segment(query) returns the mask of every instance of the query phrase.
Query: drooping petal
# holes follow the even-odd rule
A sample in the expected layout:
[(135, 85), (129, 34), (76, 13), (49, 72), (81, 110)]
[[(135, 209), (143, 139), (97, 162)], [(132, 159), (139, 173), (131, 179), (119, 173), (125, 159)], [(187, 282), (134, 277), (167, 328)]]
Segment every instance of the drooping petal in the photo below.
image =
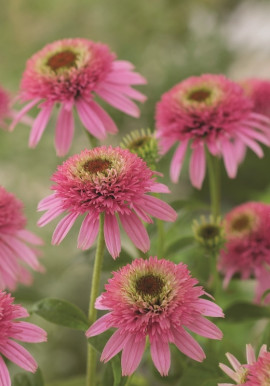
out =
[(135, 245), (139, 249), (144, 252), (148, 251), (150, 247), (150, 242), (148, 234), (146, 230), (141, 222), (135, 213), (131, 212), (129, 215), (125, 214), (119, 214), (120, 220), (122, 224), (125, 231), (131, 240)]
[(116, 125), (112, 119), (107, 113), (106, 111), (99, 106), (96, 102), (92, 101), (91, 100), (90, 105), (92, 109), (96, 114), (102, 122), (107, 132), (111, 133), (113, 134), (118, 132), (117, 126)]
[(106, 83), (108, 82), (118, 84), (130, 85), (133, 84), (133, 85), (146, 84), (147, 82), (145, 78), (138, 73), (133, 72), (129, 71), (124, 71), (124, 70), (120, 72), (119, 71), (113, 72), (106, 77), (105, 81)]
[(123, 348), (129, 336), (121, 334), (119, 330), (117, 330), (111, 337), (106, 344), (101, 355), (101, 356), (100, 360), (106, 362), (119, 353)]
[(203, 350), (196, 340), (181, 327), (176, 330), (177, 329), (173, 329), (174, 341), (175, 344), (181, 352), (182, 352), (186, 355), (195, 360), (201, 362), (205, 359), (205, 354)]
[(130, 337), (125, 344), (123, 349), (121, 358), (122, 376), (127, 376), (132, 374), (137, 368), (141, 360), (145, 347), (145, 338), (143, 338), (139, 340), (136, 339), (136, 334), (130, 336)]
[(221, 308), (216, 304), (206, 299), (201, 299), (200, 297), (196, 303), (196, 307), (200, 313), (201, 312), (203, 316), (217, 317), (224, 317), (224, 314)]
[(99, 229), (99, 219), (95, 217), (91, 214), (88, 214), (82, 223), (78, 237), (78, 242), (77, 247), (83, 250), (89, 249), (92, 246), (96, 239)]
[(111, 327), (109, 323), (110, 322), (111, 314), (112, 313), (108, 313), (99, 318), (96, 322), (92, 324), (85, 334), (88, 338), (95, 336), (102, 333), (107, 330)]
[(72, 142), (74, 131), (74, 120), (72, 108), (68, 107), (64, 104), (63, 104), (60, 110), (58, 117), (56, 126), (55, 139), (55, 146), (58, 156), (64, 156), (69, 150)]
[(119, 256), (121, 249), (121, 245), (120, 232), (118, 222), (115, 215), (110, 214), (106, 214), (105, 216), (104, 229), (105, 242), (108, 250), (111, 255), (114, 259)]
[(70, 213), (61, 220), (56, 227), (52, 237), (52, 243), (53, 245), (57, 245), (61, 243), (61, 242), (65, 237), (75, 222), (79, 215), (78, 213)]
[(263, 151), (256, 141), (255, 141), (247, 136), (239, 132), (238, 131), (237, 136), (238, 138), (242, 140), (243, 143), (247, 146), (260, 158), (264, 157), (263, 156)]
[(76, 106), (80, 119), (87, 130), (94, 136), (101, 140), (105, 138), (106, 136), (106, 131), (104, 126), (102, 122), (95, 112), (94, 111), (89, 104), (82, 99), (80, 99), (76, 102)]
[(225, 167), (230, 178), (235, 178), (237, 173), (238, 159), (235, 153), (234, 149), (234, 145), (229, 141), (225, 139), (223, 139), (222, 144), (221, 151), (223, 155), (224, 159)]
[(10, 327), (10, 332), (12, 336), (12, 338), (19, 340), (23, 342), (33, 342), (31, 343), (43, 342), (47, 340), (47, 333), (41, 328), (31, 323), (20, 321), (16, 323), (13, 323), (11, 329)]
[(215, 324), (208, 320), (200, 316), (197, 316), (195, 320), (190, 321), (190, 323), (185, 323), (185, 326), (190, 330), (195, 333), (208, 338), (213, 339), (222, 339), (223, 335), (221, 331)]
[(136, 104), (129, 99), (123, 95), (116, 92), (114, 92), (110, 89), (104, 88), (104, 85), (101, 89), (100, 87), (96, 92), (98, 95), (108, 103), (114, 107), (120, 110), (133, 117), (138, 118), (140, 114), (140, 111)]
[(170, 350), (168, 342), (165, 342), (160, 339), (155, 339), (150, 345), (152, 359), (157, 369), (162, 376), (164, 376), (168, 375), (168, 373), (170, 366), (171, 359), (170, 358)]
[(187, 140), (183, 140), (177, 148), (173, 156), (170, 167), (170, 174), (171, 180), (175, 183), (177, 183), (178, 180), (180, 175), (184, 159), (189, 141)]
[(160, 183), (154, 183), (150, 189), (151, 192), (156, 193), (170, 193), (170, 191), (168, 187), (164, 184)]
[(43, 245), (44, 243), (44, 241), (39, 237), (30, 231), (25, 229), (22, 229), (17, 232), (18, 237), (27, 242), (34, 245)]
[(11, 386), (11, 381), (10, 377), (9, 372), (5, 363), (3, 359), (0, 354), (0, 382), (1, 386)]
[(2, 238), (9, 247), (25, 262), (32, 268), (35, 270), (39, 270), (40, 264), (34, 251), (18, 239), (12, 236), (8, 235), (3, 235)]
[(41, 109), (33, 124), (29, 139), (29, 147), (35, 147), (39, 141), (47, 125), (53, 109), (54, 105), (53, 103), (49, 103), (42, 107)]
[(35, 98), (21, 109), (19, 113), (17, 114), (16, 115), (13, 121), (10, 126), (9, 130), (12, 131), (25, 114), (40, 101), (40, 98)]
[(189, 170), (190, 174), (190, 177), (192, 185), (198, 189), (201, 189), (202, 185), (205, 175), (206, 167), (206, 163), (204, 149), (203, 145), (197, 145), (193, 150), (191, 157)]
[(150, 215), (160, 219), (163, 220), (173, 222), (177, 219), (177, 214), (173, 208), (165, 202), (155, 197), (147, 195), (144, 195), (137, 203), (145, 212), (150, 214)]
[(38, 221), (37, 225), (41, 227), (45, 226), (47, 224), (57, 217), (65, 211), (66, 210), (60, 207), (60, 208), (57, 206), (55, 206), (42, 215)]
[(30, 353), (24, 348), (20, 345), (14, 341), (10, 340), (8, 340), (0, 344), (0, 352), (11, 361), (13, 362), (22, 368), (26, 370), (31, 372), (35, 372), (37, 368), (37, 364), (36, 362)]

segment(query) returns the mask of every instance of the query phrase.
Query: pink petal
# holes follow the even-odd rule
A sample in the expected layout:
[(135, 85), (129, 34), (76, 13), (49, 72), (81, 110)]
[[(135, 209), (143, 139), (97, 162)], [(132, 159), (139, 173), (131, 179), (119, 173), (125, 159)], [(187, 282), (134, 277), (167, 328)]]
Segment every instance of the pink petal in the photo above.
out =
[(247, 344), (246, 347), (246, 355), (248, 364), (252, 364), (256, 362), (256, 358), (255, 353), (253, 347), (249, 344)]
[(63, 104), (60, 110), (58, 117), (56, 126), (55, 141), (55, 145), (58, 157), (59, 156), (64, 156), (69, 150), (72, 142), (74, 131), (74, 120), (73, 115), (72, 108), (67, 108), (66, 104)]
[(234, 145), (234, 149), (235, 155), (237, 159), (237, 163), (239, 164), (242, 163), (245, 157), (246, 153), (246, 147), (241, 140), (236, 139)]
[(107, 214), (105, 215), (104, 230), (105, 242), (108, 250), (111, 255), (114, 259), (119, 256), (121, 249), (121, 245), (120, 232), (118, 222), (115, 215)]
[(66, 210), (58, 207), (56, 207), (49, 210), (45, 213), (42, 215), (37, 224), (38, 226), (42, 227), (46, 225), (46, 224), (50, 222), (61, 214)]
[(35, 270), (37, 270), (41, 267), (34, 251), (18, 239), (14, 238), (16, 237), (6, 235), (2, 235), (2, 238), (9, 247), (19, 256), (21, 260), (25, 261), (29, 266)]
[(137, 340), (136, 339), (136, 334), (135, 334), (130, 336), (130, 337), (127, 341), (123, 349), (121, 358), (122, 376), (127, 376), (132, 374), (137, 368), (141, 360), (145, 347), (145, 338)]
[(219, 366), (222, 370), (226, 374), (232, 379), (239, 384), (238, 382), (239, 380), (239, 375), (236, 373), (230, 368), (226, 365), (221, 363), (219, 363)]
[(99, 229), (99, 220), (97, 216), (97, 218), (91, 214), (88, 214), (82, 223), (78, 237), (78, 242), (77, 247), (83, 250), (89, 249), (92, 246), (96, 239)]
[(155, 193), (171, 193), (171, 192), (168, 187), (164, 184), (160, 183), (154, 183), (152, 187), (150, 188), (150, 192)]
[(124, 71), (126, 70), (121, 71), (117, 70), (119, 71), (112, 72), (106, 77), (105, 82), (116, 83), (114, 84), (135, 85), (146, 84), (147, 82), (145, 78), (138, 73), (129, 71)]
[(99, 310), (110, 310), (110, 308), (109, 307), (104, 305), (103, 302), (103, 296), (101, 295), (97, 297), (95, 303), (95, 308)]
[(189, 170), (190, 174), (190, 177), (192, 185), (198, 189), (201, 189), (203, 181), (205, 176), (206, 164), (204, 149), (203, 145), (198, 145), (195, 149), (194, 147), (191, 157)]
[(171, 359), (170, 358), (170, 351), (168, 342), (164, 342), (159, 338), (151, 342), (150, 346), (151, 352), (151, 356), (156, 368), (162, 376), (164, 376), (168, 375), (168, 373), (170, 366)]
[(147, 195), (144, 195), (141, 199), (137, 201), (137, 205), (141, 207), (144, 211), (148, 213), (152, 216), (158, 218), (162, 220), (173, 222), (177, 219), (177, 214), (173, 208), (165, 202), (155, 197)]
[(116, 92), (114, 92), (110, 89), (105, 89), (103, 85), (103, 88), (98, 89), (96, 92), (98, 95), (108, 103), (117, 109), (131, 116), (135, 117), (139, 117), (140, 113), (139, 109), (136, 104), (129, 99), (123, 95)]
[(38, 205), (38, 211), (40, 211), (47, 210), (59, 205), (62, 201), (60, 198), (56, 197), (56, 195), (55, 193), (48, 196), (47, 196), (40, 201)]
[(270, 124), (270, 120), (267, 116), (257, 113), (254, 112), (250, 114), (250, 117), (256, 119), (257, 121), (257, 119), (264, 122), (268, 124)]
[(237, 132), (237, 137), (247, 146), (260, 158), (264, 157), (263, 156), (263, 152), (260, 146), (255, 141), (243, 134), (239, 132)]
[(181, 327), (180, 326), (177, 330), (173, 329), (174, 338), (174, 342), (178, 349), (186, 355), (195, 360), (201, 362), (205, 359), (205, 355), (204, 352), (201, 347), (193, 337), (189, 334)]
[(30, 102), (22, 108), (18, 114), (16, 114), (16, 116), (12, 123), (11, 124), (9, 130), (12, 131), (24, 115), (33, 107), (40, 101), (40, 98), (36, 98)]
[(119, 330), (117, 330), (111, 337), (106, 344), (101, 355), (101, 356), (100, 360), (106, 362), (119, 353), (123, 348), (129, 336), (121, 334)]
[(109, 323), (110, 322), (111, 314), (112, 313), (108, 313), (101, 317), (94, 323), (91, 326), (86, 332), (85, 335), (89, 338), (100, 334), (107, 330), (111, 327)]
[(138, 216), (139, 217), (145, 222), (148, 223), (153, 223), (153, 220), (139, 207), (133, 204), (132, 208)]
[(12, 338), (25, 342), (37, 343), (38, 342), (43, 342), (47, 340), (47, 333), (41, 328), (33, 324), (26, 322), (20, 321), (16, 323), (13, 323), (11, 328), (10, 330)]
[(56, 227), (52, 237), (52, 243), (53, 245), (57, 245), (61, 243), (61, 242), (65, 237), (73, 225), (79, 215), (78, 213), (70, 213), (61, 220)]
[(119, 212), (119, 217), (125, 231), (131, 240), (135, 245), (136, 247), (145, 253), (145, 252), (149, 250), (150, 246), (150, 242), (148, 234), (146, 230), (140, 220), (135, 213), (131, 212), (129, 215), (125, 214), (120, 214)]
[(235, 177), (237, 173), (238, 159), (235, 153), (234, 145), (224, 138), (222, 141), (222, 145), (221, 149), (224, 159), (225, 167), (230, 178), (235, 178)]
[(206, 299), (198, 299), (198, 300), (196, 303), (196, 309), (205, 316), (216, 317), (224, 317), (224, 314), (222, 310), (219, 306), (212, 302)]
[(0, 385), (3, 386), (11, 386), (11, 381), (10, 377), (9, 372), (5, 363), (3, 359), (0, 354)]
[(113, 134), (118, 132), (117, 126), (116, 125), (112, 119), (107, 113), (106, 111), (101, 108), (98, 104), (93, 101), (91, 101), (90, 104), (92, 109), (102, 122), (104, 126), (106, 131)]
[(39, 237), (33, 233), (25, 229), (24, 229), (17, 231), (17, 233), (18, 237), (25, 241), (34, 245), (43, 245), (44, 243), (44, 241)]
[(12, 311), (12, 317), (13, 319), (17, 319), (29, 317), (29, 314), (25, 308), (21, 306), (18, 306), (17, 308)]
[(29, 147), (35, 147), (39, 141), (47, 125), (53, 109), (54, 105), (53, 103), (50, 103), (41, 108), (41, 109), (33, 124), (29, 139)]
[(189, 323), (185, 323), (185, 326), (193, 332), (194, 332), (199, 335), (212, 339), (222, 339), (223, 335), (221, 331), (215, 324), (208, 320), (200, 316), (197, 316), (195, 320), (193, 320)]
[(187, 140), (183, 140), (177, 148), (173, 156), (172, 161), (170, 167), (170, 174), (171, 180), (175, 183), (177, 183), (180, 175), (184, 159), (189, 141)]
[(144, 102), (147, 100), (147, 97), (143, 94), (140, 92), (136, 90), (131, 87), (125, 86), (121, 86), (122, 93), (131, 98), (138, 101), (143, 103)]
[(130, 70), (134, 69), (134, 65), (131, 62), (123, 60), (117, 60), (113, 62), (112, 65), (113, 70), (121, 71), (124, 70)]
[(95, 137), (96, 137), (101, 140), (105, 138), (106, 136), (106, 131), (104, 126), (101, 120), (91, 107), (91, 105), (83, 100), (84, 99), (80, 99), (76, 102), (76, 106), (78, 113), (79, 117), (86, 129)]
[(229, 353), (226, 353), (226, 357), (227, 357), (234, 370), (236, 371), (241, 367), (241, 363), (239, 362), (235, 356)]
[(11, 361), (19, 366), (24, 369), (31, 372), (35, 372), (37, 368), (37, 364), (36, 362), (30, 353), (24, 348), (17, 343), (13, 341), (9, 340), (6, 341), (1, 343), (0, 346), (0, 352)]
[(241, 133), (243, 133), (245, 135), (249, 136), (249, 137), (259, 141), (267, 146), (269, 146), (270, 144), (269, 138), (268, 138), (263, 134), (259, 132), (254, 129), (245, 127), (242, 127), (241, 129)]

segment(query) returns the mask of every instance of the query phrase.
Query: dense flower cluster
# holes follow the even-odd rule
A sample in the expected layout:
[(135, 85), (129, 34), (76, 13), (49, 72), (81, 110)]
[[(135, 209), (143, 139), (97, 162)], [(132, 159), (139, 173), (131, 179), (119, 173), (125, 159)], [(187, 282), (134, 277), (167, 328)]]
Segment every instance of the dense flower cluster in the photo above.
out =
[(195, 360), (201, 362), (205, 357), (204, 351), (191, 335), (187, 332), (185, 328), (202, 336), (212, 339), (222, 339), (222, 332), (212, 323), (203, 316), (223, 317), (222, 309), (214, 303), (200, 297), (206, 294), (201, 286), (195, 286), (199, 282), (191, 277), (186, 265), (181, 263), (177, 265), (164, 259), (159, 260), (155, 257), (151, 257), (147, 260), (137, 259), (130, 264), (113, 273), (113, 277), (105, 287), (106, 291), (96, 300), (96, 309), (109, 310), (109, 312), (92, 325), (86, 333), (88, 338), (99, 334), (112, 327), (117, 329), (107, 343), (101, 355), (101, 360), (106, 362), (122, 350), (122, 375), (130, 375), (135, 371), (141, 360), (145, 347), (146, 337), (149, 337), (152, 358), (155, 365), (161, 375), (167, 375), (170, 367), (170, 354), (169, 343), (174, 343), (181, 352)]

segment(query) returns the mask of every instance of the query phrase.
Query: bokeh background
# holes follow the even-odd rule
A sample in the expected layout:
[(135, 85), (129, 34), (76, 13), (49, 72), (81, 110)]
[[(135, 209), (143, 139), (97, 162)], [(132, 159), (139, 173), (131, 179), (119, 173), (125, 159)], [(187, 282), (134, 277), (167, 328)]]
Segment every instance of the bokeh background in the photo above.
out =
[[(141, 128), (154, 128), (155, 105), (162, 94), (175, 84), (188, 76), (206, 73), (223, 73), (236, 80), (254, 76), (270, 78), (270, 26), (269, 22), (270, 4), (268, 0), (239, 1), (235, 0), (124, 0), (48, 0), (44, 1), (30, 0), (0, 0), (0, 84), (16, 96), (26, 61), (30, 56), (49, 42), (68, 37), (82, 37), (108, 44), (118, 57), (133, 62), (137, 70), (148, 79), (148, 84), (140, 89), (149, 98), (141, 108), (141, 118), (135, 119), (118, 112), (107, 105), (106, 108), (119, 127), (119, 135), (110, 138), (104, 143), (117, 145), (129, 131)], [(59, 247), (50, 246), (51, 236), (57, 221), (39, 230), (36, 225), (39, 215), (36, 211), (37, 202), (49, 193), (50, 177), (62, 160), (56, 157), (53, 145), (55, 118), (51, 120), (37, 149), (27, 149), (29, 127), (19, 124), (13, 133), (0, 131), (0, 184), (23, 200), (28, 221), (28, 228), (37, 233), (44, 239), (43, 261), (47, 274), (34, 274), (34, 286), (27, 288), (20, 286), (15, 294), (16, 300), (30, 308), (35, 301), (48, 296), (67, 299), (87, 311), (93, 252), (81, 253), (76, 248), (76, 239), (79, 223)], [(50, 324), (34, 315), (31, 320), (48, 330), (48, 343), (29, 348), (37, 358), (47, 384), (53, 386), (55, 381), (61, 379), (69, 380), (83, 374), (85, 370), (85, 340), (82, 333)], [(249, 200), (259, 200), (270, 201), (270, 180), (269, 176), (270, 150), (265, 148), (265, 156), (262, 161), (249, 151), (236, 179), (228, 181), (224, 171), (222, 177), (222, 195), (224, 211), (236, 204)], [(207, 179), (201, 192), (194, 190), (189, 183), (186, 163), (179, 185), (172, 185), (168, 178), (168, 167), (172, 151), (160, 161), (159, 168), (164, 174), (164, 182), (170, 186), (172, 194), (164, 199), (168, 201), (190, 200), (199, 201), (207, 205), (209, 200)], [(176, 240), (179, 235), (191, 234), (192, 217), (198, 215), (184, 210), (180, 213), (179, 232), (171, 232), (170, 238)], [(81, 124), (77, 121), (74, 141), (69, 156), (88, 146), (87, 138)], [(144, 363), (134, 385), (167, 384), (156, 373), (155, 384), (149, 375), (153, 368), (147, 369)], [(229, 337), (238, 339), (237, 351), (242, 355), (245, 339), (236, 329)], [(105, 263), (104, 281), (115, 266), (107, 255)], [(191, 265), (195, 270), (205, 265), (190, 257)], [(172, 256), (165, 257), (181, 260), (177, 250), (171, 249)], [(175, 384), (185, 386), (192, 383), (179, 383), (176, 377)], [(72, 385), (79, 386), (79, 381), (73, 381)], [(155, 240), (151, 249), (155, 253)], [(131, 248), (126, 240), (126, 249)], [(121, 266), (121, 256), (117, 264)]]

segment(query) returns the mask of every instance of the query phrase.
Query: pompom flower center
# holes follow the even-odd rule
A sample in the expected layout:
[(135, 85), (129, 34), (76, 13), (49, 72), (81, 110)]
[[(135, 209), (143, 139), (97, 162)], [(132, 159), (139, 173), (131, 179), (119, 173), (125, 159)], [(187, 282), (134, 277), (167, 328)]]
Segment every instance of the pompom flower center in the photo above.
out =
[(76, 66), (76, 62), (77, 56), (75, 53), (70, 50), (64, 50), (64, 51), (56, 53), (48, 59), (47, 64), (53, 71), (56, 71), (61, 68), (67, 68), (74, 67)]
[(93, 159), (86, 162), (83, 167), (85, 171), (90, 173), (93, 174), (101, 173), (112, 167), (112, 162), (106, 159), (102, 159), (98, 158), (97, 159)]
[(152, 274), (148, 274), (141, 277), (136, 281), (136, 285), (135, 286), (136, 290), (140, 295), (145, 296), (149, 295), (150, 296), (156, 296), (160, 294), (161, 293), (164, 286), (164, 281), (158, 276)]
[(253, 228), (254, 220), (254, 218), (250, 215), (246, 213), (242, 213), (234, 219), (232, 221), (230, 226), (231, 230), (231, 231), (239, 233), (245, 233), (249, 231)]
[(205, 102), (211, 95), (211, 91), (203, 88), (195, 90), (194, 90), (188, 95), (188, 99), (192, 101), (201, 102)]

